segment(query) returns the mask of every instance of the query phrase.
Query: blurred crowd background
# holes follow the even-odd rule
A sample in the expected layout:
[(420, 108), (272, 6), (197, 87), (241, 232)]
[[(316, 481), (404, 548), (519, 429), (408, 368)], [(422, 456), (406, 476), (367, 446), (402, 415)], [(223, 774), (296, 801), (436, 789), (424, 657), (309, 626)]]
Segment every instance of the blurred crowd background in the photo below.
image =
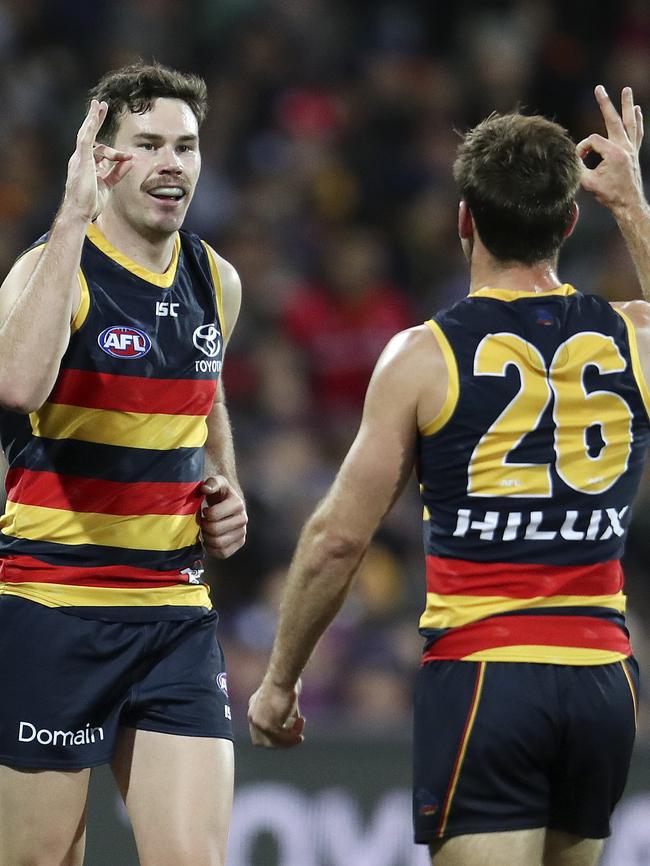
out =
[[(303, 522), (328, 487), (358, 425), (365, 386), (380, 351), (394, 332), (419, 322), (467, 294), (468, 275), (456, 236), (457, 196), (450, 173), (459, 134), (495, 109), (540, 112), (564, 124), (576, 141), (602, 128), (592, 89), (600, 81), (615, 95), (628, 83), (650, 118), (650, 5), (644, 0), (513, 0), (347, 0), (1, 0), (0, 7), (0, 271), (4, 277), (16, 255), (48, 228), (62, 195), (66, 166), (84, 110), (86, 90), (107, 70), (142, 57), (201, 74), (209, 85), (210, 111), (202, 132), (203, 174), (187, 223), (237, 267), (243, 283), (243, 310), (226, 356), (225, 382), (237, 450), (240, 478), (248, 499), (250, 534), (246, 548), (227, 562), (209, 564), (214, 599), (220, 610), (236, 729), (244, 730), (246, 700), (261, 678), (273, 637), (279, 596), (290, 557)], [(414, 481), (371, 545), (350, 600), (322, 642), (304, 680), (303, 705), (313, 731), (409, 732), (411, 687), (421, 644), (416, 625), (425, 599), (418, 486)], [(581, 220), (561, 259), (560, 276), (581, 290), (620, 300), (639, 296), (637, 280), (612, 218), (588, 196), (580, 196)], [(646, 683), (650, 683), (650, 513), (650, 475), (637, 500), (626, 562), (630, 626)], [(642, 704), (641, 734), (650, 740), (650, 704)], [(650, 148), (643, 146), (642, 162), (648, 175)]]

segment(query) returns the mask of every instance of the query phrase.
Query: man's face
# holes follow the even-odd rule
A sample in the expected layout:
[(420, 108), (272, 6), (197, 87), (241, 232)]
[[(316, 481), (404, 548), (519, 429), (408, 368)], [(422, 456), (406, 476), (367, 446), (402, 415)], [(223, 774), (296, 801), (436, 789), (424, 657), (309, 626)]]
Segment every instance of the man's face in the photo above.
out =
[(151, 110), (141, 114), (126, 112), (120, 119), (113, 147), (118, 150), (133, 154), (132, 167), (111, 193), (111, 206), (129, 225), (148, 238), (167, 236), (175, 232), (182, 224), (199, 176), (201, 164), (198, 139), (198, 124), (195, 115), (186, 103), (179, 99), (159, 98), (152, 105)]

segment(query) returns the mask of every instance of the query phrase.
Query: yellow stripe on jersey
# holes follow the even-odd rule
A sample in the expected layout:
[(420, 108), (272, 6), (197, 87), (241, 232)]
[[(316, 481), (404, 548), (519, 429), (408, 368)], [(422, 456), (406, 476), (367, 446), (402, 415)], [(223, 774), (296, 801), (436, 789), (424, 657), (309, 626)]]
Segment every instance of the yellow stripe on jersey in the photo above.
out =
[(73, 439), (102, 444), (164, 451), (179, 448), (195, 448), (203, 446), (207, 437), (207, 426), (205, 416), (134, 413), (72, 406), (64, 404), (45, 403), (38, 411), (30, 414), (33, 434), (40, 437), (54, 439)]
[(193, 545), (197, 542), (199, 529), (196, 515), (143, 515), (131, 516), (69, 511), (60, 509), (6, 502), (5, 514), (0, 519), (0, 531), (7, 536), (38, 541), (44, 539), (50, 542), (72, 545), (88, 544), (129, 549), (160, 551), (172, 551)]
[(429, 320), (424, 323), (429, 327), (441, 350), (447, 367), (448, 379), (446, 399), (440, 411), (436, 417), (420, 428), (421, 435), (429, 436), (440, 431), (451, 417), (456, 407), (459, 397), (459, 376), (457, 363), (452, 349), (444, 333), (438, 324), (433, 320)]
[(646, 381), (640, 358), (634, 325), (627, 315), (619, 307), (613, 307), (614, 311), (622, 318), (626, 326), (630, 351), (633, 373), (638, 387), (647, 413), (650, 415), (650, 390)]
[(226, 329), (223, 306), (223, 298), (222, 285), (219, 270), (216, 261), (214, 251), (205, 241), (201, 241), (206, 251), (208, 259), (215, 292), (216, 301), (218, 316), (224, 343), (227, 343), (229, 336)]
[(587, 666), (613, 663), (621, 661), (626, 658), (625, 654), (614, 651), (580, 647), (574, 647), (535, 645), (513, 645), (482, 650), (463, 657), (463, 661), (521, 662)]
[(605, 607), (624, 613), (626, 606), (626, 596), (621, 592), (609, 595), (593, 596), (574, 596), (570, 595), (521, 598), (469, 595), (444, 595), (428, 592), (427, 597), (427, 607), (420, 619), (419, 628), (449, 628), (461, 626), (491, 616), (516, 610), (555, 607)]
[(172, 286), (176, 277), (181, 245), (179, 233), (176, 231), (171, 261), (166, 270), (162, 274), (150, 270), (135, 262), (112, 245), (95, 224), (91, 223), (88, 228), (86, 234), (89, 240), (106, 255), (118, 264), (136, 276), (160, 288), (168, 288)]
[(65, 607), (88, 606), (110, 607), (133, 606), (143, 607), (164, 605), (212, 607), (207, 586), (202, 584), (198, 585), (181, 584), (169, 587), (156, 587), (148, 589), (124, 589), (63, 585), (47, 583), (0, 583), (0, 596), (4, 594), (27, 599), (49, 607)]
[(85, 321), (87, 317), (90, 307), (90, 293), (87, 281), (81, 269), (79, 269), (77, 275), (81, 292), (79, 305), (73, 316), (71, 323), (71, 333), (76, 333)]
[(564, 284), (551, 290), (539, 293), (535, 292), (511, 290), (489, 287), (485, 287), (470, 293), (469, 298), (481, 297), (485, 297), (508, 302), (525, 298), (535, 298), (539, 300), (551, 295), (568, 296), (574, 294), (576, 291), (574, 287), (568, 284)]

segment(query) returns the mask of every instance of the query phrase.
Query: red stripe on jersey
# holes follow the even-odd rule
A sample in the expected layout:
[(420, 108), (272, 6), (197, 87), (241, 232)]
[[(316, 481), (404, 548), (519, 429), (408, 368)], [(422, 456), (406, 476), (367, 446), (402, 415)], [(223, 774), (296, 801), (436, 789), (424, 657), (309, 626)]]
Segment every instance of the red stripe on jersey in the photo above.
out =
[(595, 617), (583, 616), (528, 615), (516, 616), (503, 615), (452, 629), (432, 644), (422, 657), (423, 662), (440, 659), (461, 659), (481, 651), (501, 647), (531, 645), (586, 648), (630, 654), (631, 650), (628, 638), (623, 630), (613, 622)]
[(72, 369), (62, 369), (47, 402), (91, 408), (138, 413), (207, 416), (211, 410), (216, 390), (216, 382), (211, 379), (151, 379), (143, 377), (127, 376)]
[(80, 512), (136, 516), (150, 514), (173, 515), (187, 515), (196, 513), (200, 507), (203, 497), (200, 491), (201, 482), (147, 482), (127, 483), (65, 475), (49, 472), (16, 468), (8, 471), (6, 478), (7, 498), (13, 502), (76, 512)]
[(527, 598), (566, 595), (577, 595), (594, 596), (614, 594), (622, 590), (624, 580), (622, 568), (619, 559), (582, 566), (559, 566), (534, 563), (484, 562), (426, 556), (427, 591), (443, 595), (497, 596), (511, 598)]
[(29, 556), (13, 554), (0, 559), (0, 580), (15, 584), (36, 582), (75, 586), (87, 586), (128, 589), (165, 587), (189, 582), (189, 576), (176, 571), (157, 571), (129, 566), (102, 566), (80, 567), (65, 565), (54, 565)]

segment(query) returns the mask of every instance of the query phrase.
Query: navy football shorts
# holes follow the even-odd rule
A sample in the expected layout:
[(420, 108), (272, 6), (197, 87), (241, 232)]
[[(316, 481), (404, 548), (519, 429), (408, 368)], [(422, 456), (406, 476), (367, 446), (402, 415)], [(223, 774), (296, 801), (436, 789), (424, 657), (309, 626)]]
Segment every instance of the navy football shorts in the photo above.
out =
[(213, 611), (192, 620), (135, 623), (111, 622), (83, 619), (19, 598), (0, 596), (0, 763), (19, 768), (74, 770), (111, 762), (120, 726), (179, 735), (233, 739), (223, 656), (216, 634), (217, 614)]
[(625, 786), (635, 734), (638, 679), (637, 662), (631, 657), (622, 662), (596, 666), (566, 666), (534, 663), (442, 661), (429, 662), (420, 668), (416, 684), (414, 730), (414, 823), (416, 843), (431, 843), (450, 836), (547, 827), (587, 838), (603, 838), (609, 835), (609, 818)]

